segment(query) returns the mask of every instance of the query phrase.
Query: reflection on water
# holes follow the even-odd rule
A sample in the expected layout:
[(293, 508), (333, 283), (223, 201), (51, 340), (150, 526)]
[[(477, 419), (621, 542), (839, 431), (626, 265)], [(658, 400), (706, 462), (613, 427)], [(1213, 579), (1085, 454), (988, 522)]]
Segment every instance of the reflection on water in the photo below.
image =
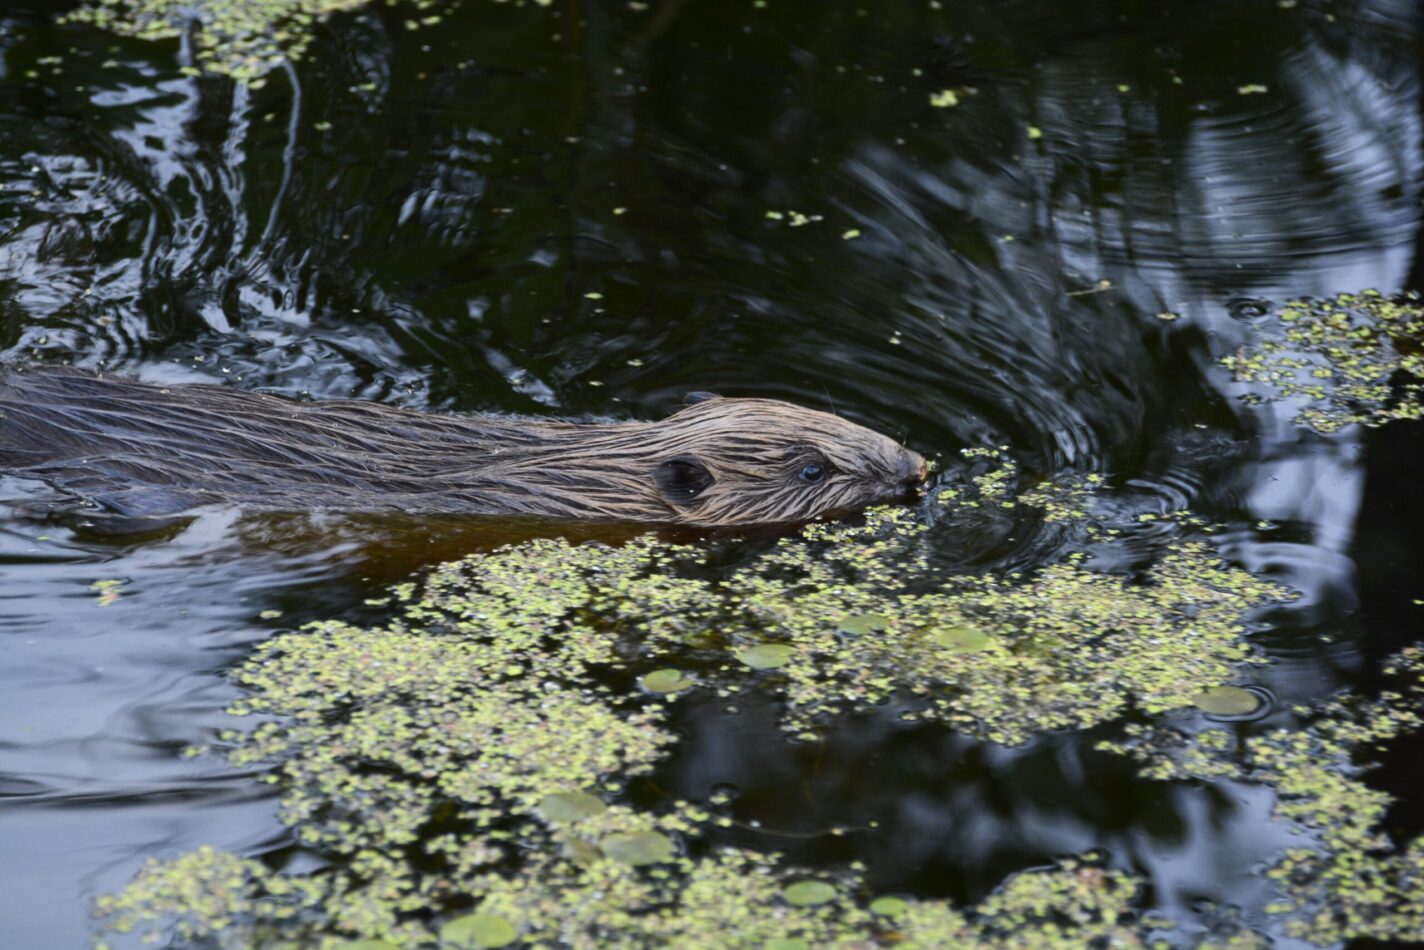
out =
[[(407, 29), (413, 9), (377, 7), (332, 19), (296, 66), (274, 68), (259, 89), (183, 71), (185, 49), (54, 22), (47, 4), (10, 4), (0, 16), (0, 337), (7, 359), (63, 358), (174, 382), (199, 378), (320, 397), (353, 396), (424, 408), (657, 417), (693, 389), (793, 399), (877, 427), (940, 459), (954, 485), (961, 446), (1007, 445), (1029, 477), (1099, 471), (1127, 517), (1189, 508), (1222, 525), (1222, 553), (1301, 592), (1256, 639), (1273, 660), (1261, 679), (1285, 706), (1371, 681), (1380, 658), (1408, 639), (1420, 549), (1395, 519), (1413, 508), (1407, 437), (1303, 429), (1294, 404), (1241, 402), (1248, 389), (1222, 361), (1255, 346), (1285, 301), (1373, 287), (1392, 294), (1424, 276), (1417, 20), (1411, 3), (1327, 4), (1011, 5), (751, 6), (712, 17), (693, 4), (520, 7), (467, 1), (432, 28)], [(150, 536), (113, 535), (40, 485), (1, 481), (0, 628), (4, 632), (5, 854), (23, 855), (27, 872), (3, 897), (20, 946), (79, 943), (89, 896), (121, 888), (144, 858), (210, 843), (252, 854), (286, 839), (263, 785), (178, 749), (220, 727), (235, 689), (220, 676), (278, 625), (325, 617), (380, 618), (383, 587), (426, 565), (536, 533), (616, 540), (602, 529), (335, 518), (253, 519), (222, 511)], [(1159, 909), (1209, 925), (1198, 899), (1251, 904), (1252, 866), (1286, 843), (1260, 788), (1150, 784), (1073, 733), (1009, 750), (874, 715), (841, 724), (818, 749), (781, 745), (764, 714), (690, 705), (679, 724), (688, 736), (656, 778), (666, 792), (695, 799), (735, 785), (736, 842), (815, 865), (862, 859), (877, 887), (976, 900), (1011, 872), (1090, 847), (1152, 880)], [(1070, 536), (1052, 526), (925, 506), (931, 557), (947, 568), (1030, 569), (1062, 557)], [(1141, 572), (1163, 548), (1148, 530), (1094, 552), (1102, 569)], [(730, 563), (766, 541), (713, 539)], [(817, 829), (873, 822), (878, 829), (827, 838)], [(119, 581), (117, 600), (99, 607), (99, 581)]]

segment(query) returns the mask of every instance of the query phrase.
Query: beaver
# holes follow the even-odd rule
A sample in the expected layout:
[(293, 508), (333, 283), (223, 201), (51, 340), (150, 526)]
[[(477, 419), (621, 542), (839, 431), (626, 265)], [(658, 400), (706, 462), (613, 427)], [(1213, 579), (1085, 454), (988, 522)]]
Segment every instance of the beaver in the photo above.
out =
[(686, 407), (657, 422), (577, 422), (485, 414), (436, 414), (349, 400), (304, 401), (213, 384), (156, 385), (101, 373), (54, 366), (12, 367), (0, 374), (0, 470), (43, 480), (109, 511), (128, 517), (164, 516), (223, 501), (279, 512), (319, 509), (542, 516), (559, 519), (645, 522), (716, 528), (803, 522), (913, 497), (927, 475), (925, 459), (879, 433), (832, 415), (776, 400), (692, 394)]

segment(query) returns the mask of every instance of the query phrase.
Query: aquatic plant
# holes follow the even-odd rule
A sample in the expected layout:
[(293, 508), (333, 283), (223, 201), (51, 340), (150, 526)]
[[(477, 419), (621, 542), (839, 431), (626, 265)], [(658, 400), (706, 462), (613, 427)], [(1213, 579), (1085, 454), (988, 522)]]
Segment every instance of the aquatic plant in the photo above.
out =
[(467, 879), (477, 911), (451, 917), (435, 930), (409, 924), (380, 937), (352, 938), (322, 931), (320, 901), (340, 905), (340, 898), (323, 892), (331, 877), (288, 878), (267, 869), (262, 863), (206, 847), (169, 861), (151, 861), (124, 893), (101, 903), (114, 928), (125, 931), (176, 919), (174, 931), (184, 941), (213, 941), (222, 946), (383, 950), (406, 946), (476, 947), (525, 946), (716, 946), (804, 950), (811, 947), (864, 947), (882, 945), (913, 948), (1022, 946), (1032, 948), (1070, 948), (1101, 940), (1123, 947), (1147, 946), (1147, 927), (1137, 920), (1133, 904), (1142, 882), (1127, 874), (1102, 868), (1094, 859), (1067, 859), (1054, 868), (1014, 874), (992, 895), (971, 909), (957, 910), (947, 902), (885, 897), (868, 901), (853, 876), (830, 881), (795, 876), (769, 856), (729, 849), (700, 860), (676, 859), (656, 874), (608, 859), (578, 864), (549, 855), (536, 855), (519, 875), (488, 875)]
[(1372, 289), (1355, 294), (1341, 294), (1329, 299), (1306, 298), (1290, 301), (1274, 316), (1279, 325), (1262, 331), (1254, 343), (1221, 360), (1239, 382), (1259, 384), (1265, 391), (1252, 394), (1252, 399), (1302, 399), (1308, 401), (1294, 421), (1328, 434), (1351, 424), (1378, 426), (1392, 420), (1420, 418), (1424, 413), (1424, 358), (1419, 351), (1424, 339), (1424, 306), (1415, 292), (1391, 299)]
[[(807, 737), (838, 712), (907, 696), (906, 717), (942, 720), (986, 739), (1017, 743), (1044, 729), (1077, 728), (1114, 719), (1131, 707), (1155, 711), (1190, 705), (1206, 687), (1238, 679), (1253, 656), (1244, 638), (1249, 610), (1284, 595), (1281, 588), (1221, 562), (1203, 538), (1176, 540), (1143, 580), (1095, 573), (1075, 555), (1032, 576), (947, 573), (930, 567), (919, 549), (926, 526), (902, 510), (871, 512), (862, 525), (814, 526), (734, 570), (712, 570), (706, 549), (641, 538), (619, 547), (541, 539), (447, 564), (391, 592), (398, 616), (377, 629), (327, 621), (273, 637), (234, 673), (248, 695), (229, 711), (261, 721), (218, 737), (234, 766), (262, 769), (281, 790), (281, 816), (299, 844), (332, 860), (321, 873), (297, 877), (211, 848), (150, 865), (124, 892), (99, 900), (97, 914), (113, 931), (168, 927), (183, 939), (267, 945), (283, 940), (337, 947), (354, 938), (404, 946), (603, 945), (694, 945), (717, 933), (743, 946), (983, 945), (1072, 946), (1097, 937), (1136, 946), (1148, 931), (1131, 913), (1139, 882), (1088, 859), (1016, 875), (974, 909), (867, 893), (855, 866), (836, 874), (806, 873), (772, 855), (697, 845), (706, 830), (730, 822), (712, 806), (672, 801), (650, 812), (621, 801), (625, 781), (655, 766), (677, 740), (665, 725), (665, 709), (691, 690), (767, 690), (784, 696), (788, 730)], [(1096, 482), (1013, 493), (1019, 475), (989, 449), (958, 497), (965, 505), (1045, 507), (1057, 520), (1084, 520)]]
[[(1081, 728), (1115, 718), (1131, 706), (1154, 712), (1191, 704), (1204, 689), (1234, 682), (1255, 658), (1245, 637), (1249, 611), (1287, 594), (1281, 587), (1221, 562), (1202, 538), (1173, 544), (1141, 580), (1092, 571), (1077, 553), (1029, 577), (932, 573), (915, 547), (923, 527), (902, 510), (874, 511), (861, 527), (817, 526), (771, 550), (746, 569), (712, 579), (700, 564), (705, 552), (643, 538), (617, 548), (545, 539), (444, 565), (417, 587), (401, 587), (405, 625), (461, 636), (461, 664), (483, 676), (514, 668), (522, 676), (559, 676), (566, 684), (614, 667), (635, 673), (649, 691), (673, 696), (699, 686), (729, 695), (748, 688), (776, 690), (785, 698), (787, 730), (808, 738), (824, 718), (898, 697), (910, 702), (904, 717), (944, 721), (978, 737), (1013, 744), (1045, 729)], [(1043, 504), (1049, 519), (1069, 519), (1088, 490), (1035, 490), (1016, 503), (997, 496), (1004, 481), (992, 472), (980, 478), (976, 504)], [(277, 659), (280, 675), (296, 683), (304, 672), (284, 668), (296, 655)], [(408, 637), (403, 626), (378, 636)]]
[(1265, 873), (1283, 895), (1265, 909), (1286, 917), (1286, 934), (1323, 946), (1363, 937), (1387, 942), (1424, 940), (1424, 836), (1395, 848), (1379, 827), (1392, 798), (1362, 781), (1362, 757), (1389, 741), (1424, 727), (1424, 648), (1410, 646), (1383, 668), (1399, 685), (1368, 701), (1348, 694), (1295, 712), (1307, 722), (1302, 729), (1275, 729), (1243, 739), (1221, 728), (1206, 728), (1191, 734), (1159, 724), (1128, 727), (1126, 739), (1101, 742), (1099, 748), (1130, 756), (1141, 763), (1143, 775), (1163, 781), (1240, 781), (1270, 786), (1277, 793), (1276, 816), (1298, 824), (1309, 833), (1309, 844), (1288, 849)]
[[(256, 861), (206, 847), (168, 861), (153, 860), (123, 893), (99, 900), (99, 913), (109, 927), (121, 931), (164, 926), (186, 941), (215, 940), (219, 945), (340, 947), (560, 945), (568, 947), (702, 945), (714, 936), (726, 946), (795, 948), (817, 946), (989, 946), (1070, 947), (1101, 939), (1117, 946), (1148, 946), (1172, 921), (1138, 913), (1139, 880), (1091, 857), (1066, 860), (1057, 867), (1014, 874), (975, 907), (868, 894), (856, 872), (810, 874), (787, 866), (775, 856), (729, 849), (698, 855), (682, 844), (719, 819), (708, 810), (682, 802), (659, 816), (608, 803), (590, 792), (559, 792), (525, 799), (526, 822), (479, 828), (480, 822), (443, 834), (405, 840), (401, 822), (394, 837), (384, 824), (389, 813), (353, 809), (346, 768), (337, 764), (311, 800), (345, 816), (324, 842), (347, 861), (316, 875), (286, 876)], [(1424, 725), (1424, 651), (1413, 647), (1385, 668), (1404, 684), (1368, 702), (1346, 696), (1299, 713), (1315, 720), (1303, 731), (1274, 730), (1240, 744), (1222, 729), (1208, 728), (1191, 737), (1160, 727), (1128, 727), (1125, 739), (1101, 747), (1139, 759), (1147, 775), (1163, 780), (1237, 780), (1271, 785), (1278, 795), (1277, 814), (1313, 833), (1309, 846), (1289, 849), (1267, 873), (1286, 897), (1266, 909), (1287, 916), (1287, 933), (1323, 946), (1353, 937), (1414, 941), (1424, 936), (1424, 839), (1393, 851), (1377, 828), (1389, 798), (1359, 781), (1356, 759), (1364, 750)], [(543, 748), (578, 757), (589, 737), (575, 728), (550, 729)], [(1265, 936), (1244, 929), (1219, 946), (1257, 946)], [(329, 682), (339, 699), (360, 705), (343, 676)], [(385, 654), (349, 671), (385, 669)], [(582, 779), (556, 766), (558, 781)], [(514, 778), (511, 789), (528, 788), (525, 778)], [(389, 681), (412, 684), (400, 670)], [(379, 686), (359, 690), (369, 697), (383, 692)], [(428, 914), (444, 907), (443, 924)], [(510, 867), (515, 850), (525, 857)]]

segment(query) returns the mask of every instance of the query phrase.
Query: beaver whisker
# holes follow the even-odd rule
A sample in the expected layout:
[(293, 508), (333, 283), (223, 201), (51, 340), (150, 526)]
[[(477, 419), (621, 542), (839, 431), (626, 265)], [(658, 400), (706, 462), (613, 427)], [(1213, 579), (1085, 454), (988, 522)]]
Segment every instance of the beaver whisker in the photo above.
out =
[(166, 514), (217, 501), (273, 510), (319, 509), (527, 515), (717, 526), (802, 522), (889, 500), (925, 478), (925, 459), (888, 438), (836, 416), (774, 400), (730, 399), (704, 394), (663, 420), (594, 423), (496, 415), (423, 413), (354, 401), (303, 401), (216, 385), (154, 385), (92, 372), (56, 367), (13, 367), (0, 371), (0, 470), (36, 477), (121, 513)]

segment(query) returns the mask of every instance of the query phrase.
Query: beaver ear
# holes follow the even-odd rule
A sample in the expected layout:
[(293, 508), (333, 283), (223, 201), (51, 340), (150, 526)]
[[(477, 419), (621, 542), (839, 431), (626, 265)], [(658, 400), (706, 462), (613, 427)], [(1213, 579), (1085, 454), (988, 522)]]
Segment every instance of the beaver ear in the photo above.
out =
[(703, 402), (721, 398), (720, 394), (704, 391), (693, 391), (685, 394), (683, 400), (685, 405), (692, 405)]
[(698, 499), (715, 480), (705, 466), (697, 459), (689, 456), (682, 456), (662, 462), (654, 469), (654, 480), (665, 499), (674, 505), (686, 505)]

